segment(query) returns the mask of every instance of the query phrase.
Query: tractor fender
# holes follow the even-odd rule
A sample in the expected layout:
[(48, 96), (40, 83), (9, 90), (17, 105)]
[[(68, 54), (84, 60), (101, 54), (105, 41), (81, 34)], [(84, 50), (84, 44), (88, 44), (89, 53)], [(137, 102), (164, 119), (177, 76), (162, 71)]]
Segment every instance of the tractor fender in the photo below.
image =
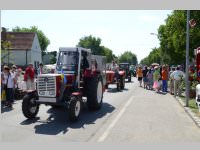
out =
[(36, 97), (35, 98), (37, 101), (39, 99), (38, 95), (37, 90), (26, 90), (25, 92), (25, 96), (28, 95), (32, 97)]
[(81, 96), (82, 95), (81, 92), (73, 92), (72, 95), (75, 96)]

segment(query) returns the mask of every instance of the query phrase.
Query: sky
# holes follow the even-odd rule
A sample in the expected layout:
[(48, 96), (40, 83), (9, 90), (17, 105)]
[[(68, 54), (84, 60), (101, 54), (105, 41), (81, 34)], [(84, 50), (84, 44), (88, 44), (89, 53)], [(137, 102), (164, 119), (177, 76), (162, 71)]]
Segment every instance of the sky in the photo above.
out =
[(47, 48), (48, 51), (58, 51), (59, 47), (75, 47), (79, 41), (82, 37), (91, 35), (99, 38), (102, 40), (101, 45), (105, 46), (112, 50), (114, 54), (118, 56), (127, 50), (132, 52), (137, 55), (138, 61), (142, 59), (147, 56), (154, 47), (159, 47), (159, 41), (156, 35), (152, 35), (149, 33), (157, 33), (158, 29), (161, 24), (165, 24), (165, 20), (167, 16), (171, 14), (172, 10), (1, 10), (1, 26), (8, 28), (11, 32), (11, 29), (17, 26), (21, 27), (25, 27), (36, 26), (43, 31), (45, 35), (49, 38), (50, 44)]

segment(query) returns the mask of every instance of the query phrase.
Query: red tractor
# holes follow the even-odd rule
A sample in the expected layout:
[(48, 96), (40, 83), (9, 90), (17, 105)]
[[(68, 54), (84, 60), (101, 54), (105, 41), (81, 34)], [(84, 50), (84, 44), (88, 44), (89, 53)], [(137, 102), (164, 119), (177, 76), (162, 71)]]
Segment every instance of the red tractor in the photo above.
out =
[(118, 92), (119, 91), (125, 88), (125, 71), (123, 70), (119, 70), (118, 72), (110, 70), (106, 70), (106, 88), (108, 88), (109, 84), (116, 84), (117, 88)]
[[(89, 109), (94, 110), (100, 109), (102, 105), (103, 94), (105, 90), (106, 78), (105, 71), (106, 65), (105, 61), (105, 57), (99, 56), (91, 55), (91, 50), (78, 47), (79, 48), (60, 48), (56, 65), (56, 74), (44, 74), (38, 75), (37, 82), (37, 89), (33, 91), (30, 91), (24, 96), (22, 104), (22, 111), (25, 117), (30, 119), (36, 117), (39, 110), (39, 107), (41, 104), (50, 105), (53, 107), (63, 106), (67, 108), (69, 116), (70, 121), (74, 121), (78, 119), (80, 115), (82, 109), (83, 103), (86, 102)], [(87, 100), (85, 101), (83, 99), (84, 96)]]
[(196, 60), (195, 58), (196, 62), (196, 68), (197, 78), (199, 82), (200, 80), (200, 48), (199, 46), (196, 50), (195, 48), (195, 52)]

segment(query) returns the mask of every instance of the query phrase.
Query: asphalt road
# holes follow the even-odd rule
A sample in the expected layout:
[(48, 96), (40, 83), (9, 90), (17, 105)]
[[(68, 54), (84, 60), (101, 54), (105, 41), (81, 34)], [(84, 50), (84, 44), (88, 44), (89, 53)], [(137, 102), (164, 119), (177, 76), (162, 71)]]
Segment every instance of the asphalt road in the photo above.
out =
[(184, 111), (182, 107), (178, 103), (170, 94), (158, 94), (153, 91), (149, 91), (139, 87), (136, 78), (134, 78), (132, 83), (126, 83), (125, 90), (117, 93), (115, 86), (111, 85), (109, 89), (104, 94), (102, 110), (92, 112), (87, 110), (87, 106), (83, 111), (79, 120), (74, 123), (69, 123), (67, 112), (64, 108), (58, 109), (53, 109), (49, 106), (42, 105), (37, 118), (33, 120), (27, 120), (23, 115), (21, 111), (21, 101), (17, 101), (14, 105), (14, 110), (2, 109), (0, 130), (1, 134), (0, 140), (3, 142), (25, 142), (29, 141), (66, 142), (68, 141), (73, 142), (120, 142), (143, 143), (162, 143), (168, 142), (172, 143), (183, 142), (200, 142), (200, 128), (197, 127), (191, 119)]

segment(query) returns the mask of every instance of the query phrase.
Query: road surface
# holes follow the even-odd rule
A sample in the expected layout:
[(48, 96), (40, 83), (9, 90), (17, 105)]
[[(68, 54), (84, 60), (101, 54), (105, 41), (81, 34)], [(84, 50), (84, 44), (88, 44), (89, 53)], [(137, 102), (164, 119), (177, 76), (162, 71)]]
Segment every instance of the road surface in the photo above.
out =
[(69, 123), (67, 112), (65, 109), (53, 109), (49, 106), (42, 105), (37, 118), (33, 120), (27, 120), (23, 115), (21, 111), (21, 100), (16, 102), (14, 105), (14, 110), (2, 109), (0, 130), (1, 134), (0, 140), (3, 142), (24, 142), (28, 141), (67, 142), (113, 142), (148, 143), (168, 143), (191, 142), (200, 142), (200, 129), (195, 124), (189, 116), (185, 113), (183, 108), (179, 104), (170, 94), (158, 94), (153, 91), (146, 90), (138, 86), (139, 85), (135, 77), (132, 82), (125, 85), (125, 90), (118, 92), (116, 91), (115, 86), (111, 85), (109, 89), (105, 92), (103, 100), (104, 102), (101, 110), (93, 112), (88, 111), (86, 107), (85, 107), (79, 120), (74, 123)]

